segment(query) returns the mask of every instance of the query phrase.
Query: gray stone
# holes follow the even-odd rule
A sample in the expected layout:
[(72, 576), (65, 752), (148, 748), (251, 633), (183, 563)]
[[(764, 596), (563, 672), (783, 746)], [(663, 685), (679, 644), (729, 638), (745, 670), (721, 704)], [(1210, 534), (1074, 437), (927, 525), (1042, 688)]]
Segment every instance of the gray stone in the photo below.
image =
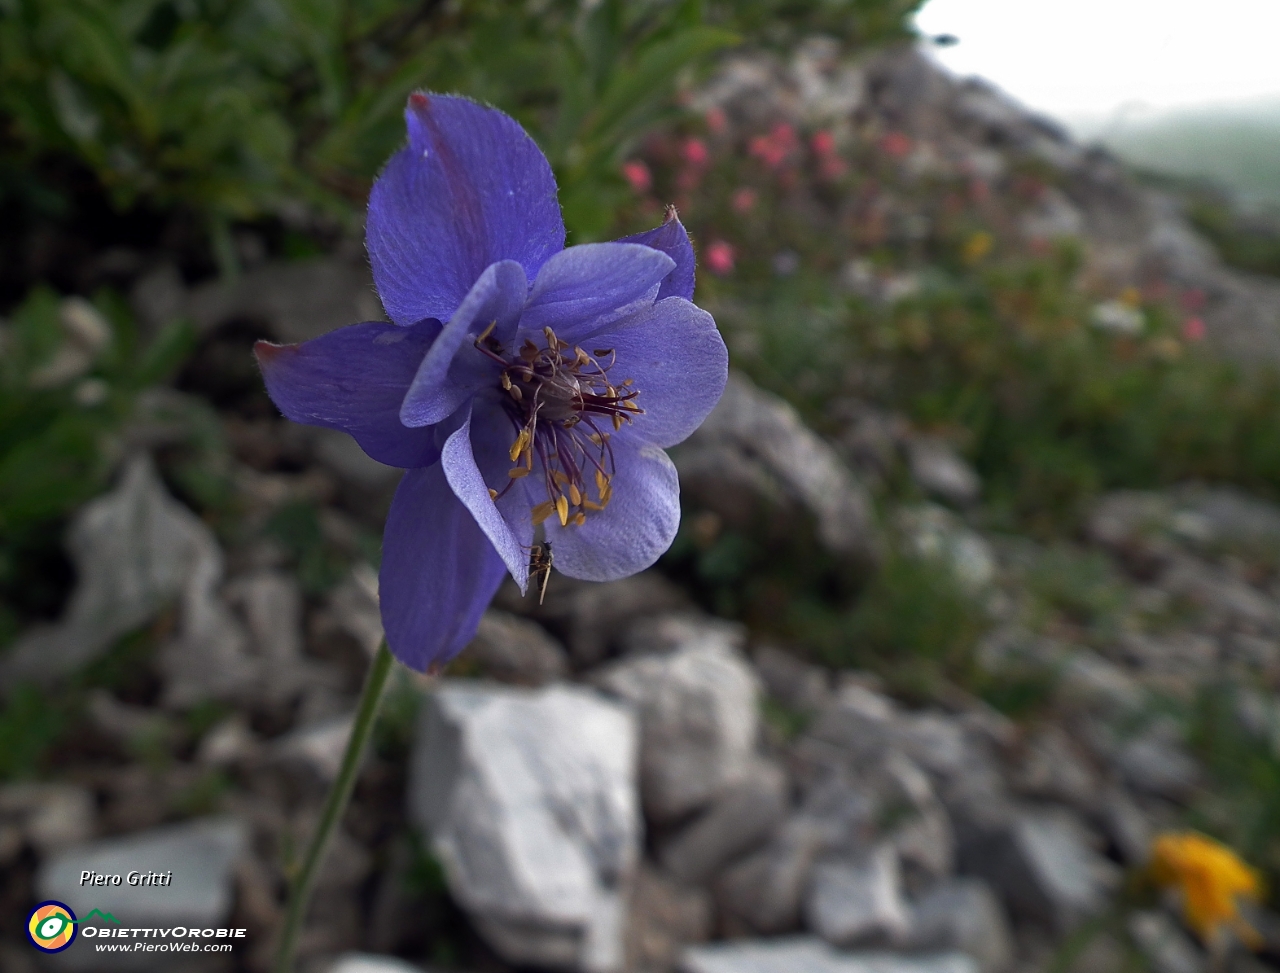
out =
[(326, 973), (423, 973), (423, 968), (409, 963), (397, 957), (358, 953), (349, 953), (340, 956), (334, 964), (326, 970)]
[(831, 697), (831, 681), (828, 671), (818, 666), (806, 663), (789, 653), (769, 646), (762, 646), (755, 651), (753, 659), (756, 670), (768, 696), (801, 714), (815, 713), (828, 703)]
[(872, 952), (846, 953), (838, 951), (816, 937), (795, 936), (763, 940), (743, 940), (692, 947), (684, 951), (679, 969), (683, 973), (977, 973), (977, 966), (971, 958), (960, 953), (946, 953), (928, 956), (904, 956)]
[[(242, 823), (232, 818), (207, 818), (61, 850), (42, 864), (36, 876), (36, 890), (41, 899), (61, 900), (82, 916), (95, 909), (114, 914), (124, 924), (141, 927), (154, 923), (212, 926), (225, 922), (231, 911), (233, 867), (237, 858), (247, 851), (248, 832)], [(172, 873), (171, 883), (165, 887), (130, 886), (125, 879), (130, 871)], [(80, 884), (83, 870), (122, 876), (123, 884), (100, 887)]]
[(806, 817), (796, 816), (787, 821), (767, 845), (729, 868), (716, 880), (715, 889), (717, 903), (723, 915), (759, 934), (779, 934), (799, 929), (803, 895), (807, 886), (809, 871), (815, 859), (829, 844), (829, 833), (825, 826)]
[(825, 940), (837, 946), (850, 946), (860, 944), (902, 944), (909, 929), (908, 907), (902, 896), (901, 879), (897, 853), (893, 846), (883, 845), (853, 860), (820, 862), (813, 867), (804, 905), (805, 924)]
[(11, 687), (22, 680), (48, 685), (102, 654), (118, 637), (142, 625), (189, 586), (193, 576), (211, 570), (220, 575), (221, 560), (215, 539), (199, 518), (169, 496), (147, 455), (136, 456), (128, 461), (115, 489), (83, 507), (72, 520), (66, 543), (79, 579), (63, 618), (58, 624), (35, 629), (21, 636), (0, 664), (0, 687)]
[(1251, 561), (1273, 564), (1280, 560), (1280, 507), (1252, 497), (1237, 489), (1229, 487), (1185, 487), (1175, 492), (1180, 502), (1179, 509), (1173, 516), (1174, 529), (1183, 526), (1182, 534), (1209, 554), (1232, 554)]
[(642, 616), (627, 626), (619, 641), (624, 655), (663, 655), (693, 646), (714, 647), (738, 655), (745, 649), (747, 629), (742, 625), (692, 612), (681, 612)]
[(683, 946), (706, 941), (713, 931), (713, 914), (711, 899), (704, 890), (681, 885), (653, 869), (642, 864), (638, 869), (631, 889), (626, 937), (628, 969), (642, 973), (671, 970)]
[(378, 598), (378, 573), (368, 564), (360, 563), (355, 565), (347, 579), (334, 589), (329, 599), (329, 607), (341, 629), (357, 641), (372, 658), (381, 644), (384, 635)]
[(65, 847), (85, 842), (93, 834), (95, 811), (93, 794), (85, 788), (69, 784), (47, 783), (14, 783), (0, 787), (0, 865), (18, 855), (24, 845), (28, 845), (43, 857)]
[(278, 571), (265, 570), (238, 577), (226, 587), (225, 596), (229, 603), (241, 608), (258, 653), (270, 661), (274, 669), (295, 663), (302, 657), (302, 593), (296, 578)]
[(1158, 579), (1159, 586), (1173, 596), (1183, 598), (1200, 608), (1215, 622), (1239, 625), (1266, 633), (1280, 632), (1280, 612), (1274, 602), (1249, 584), (1232, 576), (1212, 565), (1190, 556), (1175, 557)]
[(919, 557), (932, 559), (946, 567), (960, 585), (971, 591), (977, 592), (989, 586), (996, 577), (996, 559), (990, 544), (979, 534), (965, 526), (961, 520), (946, 509), (929, 503), (900, 510), (896, 518), (897, 526), (902, 533), (909, 551)]
[(564, 648), (538, 624), (492, 608), (482, 616), (476, 637), (465, 651), (469, 660), (479, 664), (485, 674), (499, 681), (518, 685), (539, 686), (565, 677), (568, 672), (568, 658)]
[(598, 672), (595, 680), (600, 687), (635, 704), (641, 727), (641, 792), (646, 812), (656, 820), (670, 821), (709, 805), (723, 790), (747, 777), (759, 729), (757, 678), (741, 654), (726, 647), (718, 638), (700, 638), (664, 655), (641, 655), (619, 661)]
[(1100, 792), (1100, 782), (1096, 772), (1063, 729), (1054, 725), (1048, 725), (1035, 732), (1025, 743), (1011, 778), (1013, 788), (1025, 796), (1064, 803), (1079, 809), (1091, 808), (1096, 805)]
[(984, 881), (963, 878), (950, 880), (937, 885), (919, 900), (912, 909), (907, 948), (918, 951), (935, 951), (956, 950), (972, 957), (978, 964), (981, 973), (999, 973), (1008, 968), (1013, 958), (1013, 942), (1008, 920), (1000, 901)]
[(920, 436), (911, 438), (907, 444), (908, 463), (913, 480), (927, 494), (948, 503), (963, 507), (975, 503), (981, 495), (981, 480), (969, 464), (959, 457), (947, 442), (936, 438)]
[(788, 782), (781, 768), (760, 759), (752, 764), (746, 777), (725, 789), (705, 812), (660, 845), (658, 857), (664, 868), (676, 878), (691, 884), (703, 884), (732, 860), (764, 843), (786, 814), (789, 802)]
[(624, 892), (638, 859), (642, 824), (636, 799), (636, 754), (639, 734), (629, 710), (582, 687), (556, 686), (535, 690), (446, 681), (430, 694), (421, 714), (412, 762), (409, 798), (411, 819), (429, 833), (452, 894), (490, 945), (510, 962), (570, 970), (611, 971), (623, 964)]
[(806, 427), (793, 407), (781, 399), (756, 387), (740, 373), (732, 373), (721, 400), (697, 432), (671, 454), (681, 475), (682, 490), (704, 507), (719, 512), (732, 522), (747, 520), (763, 505), (797, 503), (815, 517), (819, 540), (835, 553), (871, 564), (878, 559), (880, 545), (869, 495), (831, 446)]
[(1122, 861), (1129, 866), (1144, 866), (1149, 860), (1153, 835), (1151, 825), (1144, 813), (1123, 790), (1115, 789), (1108, 793), (1102, 802), (1100, 818), (1101, 827), (1112, 844), (1120, 854)]
[(383, 317), (367, 265), (331, 256), (302, 261), (270, 263), (245, 273), (236, 282), (215, 281), (193, 289), (188, 295), (183, 312), (200, 331), (208, 331), (227, 321), (239, 318), (262, 322), (284, 341), (304, 341), (356, 321), (379, 320)]
[(383, 464), (369, 456), (352, 436), (339, 430), (322, 427), (309, 427), (308, 434), (312, 441), (313, 454), (321, 463), (356, 490), (371, 491), (389, 491), (398, 481), (402, 473), (401, 469)]
[(1067, 812), (1026, 811), (999, 814), (996, 821), (988, 821), (986, 832), (968, 836), (960, 845), (960, 864), (962, 871), (985, 878), (1001, 895), (1009, 911), (1017, 917), (1036, 922), (1058, 932), (1067, 932), (1105, 907), (1107, 895), (1118, 879), (1115, 867), (1091, 848), (1084, 826)]
[(1133, 913), (1128, 920), (1128, 930), (1132, 939), (1149, 963), (1154, 973), (1202, 973), (1207, 967), (1206, 957), (1196, 947), (1187, 935), (1163, 912), (1152, 910)]
[(615, 646), (619, 635), (633, 619), (659, 616), (687, 607), (687, 596), (658, 572), (651, 570), (616, 581), (603, 584), (576, 581), (559, 575), (554, 576), (547, 590), (545, 604), (539, 605), (536, 598), (521, 597), (513, 582), (500, 589), (494, 605), (510, 612), (530, 615), (562, 637), (576, 666), (585, 667), (598, 663), (607, 657)]
[(271, 745), (277, 759), (299, 763), (307, 767), (326, 783), (330, 783), (337, 778), (354, 723), (355, 713), (348, 713), (295, 729)]
[(1201, 777), (1198, 765), (1177, 743), (1157, 733), (1149, 733), (1121, 744), (1114, 758), (1115, 766), (1130, 786), (1143, 793), (1177, 799), (1184, 798), (1194, 790)]

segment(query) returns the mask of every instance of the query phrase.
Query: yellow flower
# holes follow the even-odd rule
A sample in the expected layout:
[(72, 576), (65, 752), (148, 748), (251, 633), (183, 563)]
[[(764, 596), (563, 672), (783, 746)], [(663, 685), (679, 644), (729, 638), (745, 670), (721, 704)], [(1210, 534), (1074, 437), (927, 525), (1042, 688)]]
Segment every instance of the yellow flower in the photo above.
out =
[(1156, 882), (1162, 886), (1178, 888), (1182, 894), (1184, 917), (1187, 924), (1206, 943), (1216, 938), (1223, 927), (1231, 928), (1248, 947), (1260, 946), (1261, 936), (1238, 915), (1237, 902), (1239, 895), (1258, 900), (1262, 890), (1259, 875), (1227, 847), (1203, 835), (1192, 832), (1165, 832), (1156, 838), (1152, 847), (1151, 872)]
[(985, 231), (976, 231), (967, 239), (963, 245), (961, 254), (964, 261), (969, 264), (976, 264), (989, 254), (994, 244), (994, 239), (991, 234)]

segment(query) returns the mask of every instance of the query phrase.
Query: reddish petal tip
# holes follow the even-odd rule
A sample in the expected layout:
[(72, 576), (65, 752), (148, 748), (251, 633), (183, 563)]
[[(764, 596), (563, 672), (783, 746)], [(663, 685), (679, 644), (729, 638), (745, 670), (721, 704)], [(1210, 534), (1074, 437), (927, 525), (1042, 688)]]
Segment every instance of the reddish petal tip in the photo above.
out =
[(254, 353), (261, 366), (269, 364), (285, 352), (298, 349), (296, 345), (283, 345), (264, 340), (258, 340), (254, 346)]

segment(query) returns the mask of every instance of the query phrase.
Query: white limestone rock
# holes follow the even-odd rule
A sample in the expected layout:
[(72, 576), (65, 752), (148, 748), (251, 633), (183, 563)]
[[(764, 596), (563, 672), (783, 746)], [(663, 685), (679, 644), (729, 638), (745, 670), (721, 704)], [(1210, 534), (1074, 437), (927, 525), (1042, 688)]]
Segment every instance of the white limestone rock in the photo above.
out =
[(749, 775), (759, 727), (758, 680), (742, 654), (726, 645), (720, 629), (712, 629), (704, 639), (694, 629), (680, 646), (666, 654), (627, 658), (600, 671), (595, 682), (604, 689), (635, 704), (640, 719), (641, 735), (640, 771), (641, 791), (646, 813), (659, 822), (673, 820), (710, 804), (722, 791)]
[(636, 791), (638, 732), (630, 709), (584, 688), (556, 685), (540, 690), (446, 681), (429, 697), (420, 720), (413, 759), (409, 797), (411, 818), (429, 834), (453, 895), (492, 947), (510, 962), (547, 968), (602, 973), (622, 968), (626, 889), (639, 857), (642, 826)]

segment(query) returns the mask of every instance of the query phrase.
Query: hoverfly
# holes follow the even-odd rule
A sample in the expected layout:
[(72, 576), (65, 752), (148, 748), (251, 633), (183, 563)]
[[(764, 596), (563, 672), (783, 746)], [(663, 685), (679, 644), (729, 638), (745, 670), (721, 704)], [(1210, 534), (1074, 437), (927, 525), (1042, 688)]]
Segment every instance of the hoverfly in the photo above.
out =
[(553, 563), (553, 555), (550, 541), (545, 541), (541, 544), (535, 544), (530, 549), (529, 572), (531, 580), (536, 579), (539, 589), (539, 605), (543, 603)]

